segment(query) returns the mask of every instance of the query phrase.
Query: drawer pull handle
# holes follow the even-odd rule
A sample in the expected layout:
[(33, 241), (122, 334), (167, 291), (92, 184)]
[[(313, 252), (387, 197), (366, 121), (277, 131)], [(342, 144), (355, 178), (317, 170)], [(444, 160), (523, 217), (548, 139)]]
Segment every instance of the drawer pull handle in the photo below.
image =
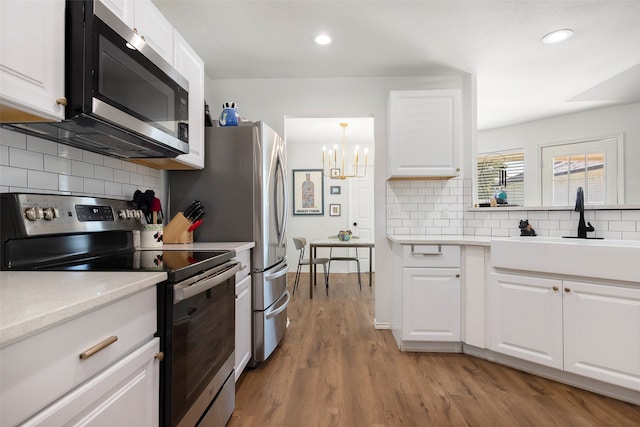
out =
[(118, 340), (118, 336), (111, 336), (96, 345), (81, 353), (80, 352), (79, 358), (83, 360), (87, 359), (105, 348), (114, 343)]

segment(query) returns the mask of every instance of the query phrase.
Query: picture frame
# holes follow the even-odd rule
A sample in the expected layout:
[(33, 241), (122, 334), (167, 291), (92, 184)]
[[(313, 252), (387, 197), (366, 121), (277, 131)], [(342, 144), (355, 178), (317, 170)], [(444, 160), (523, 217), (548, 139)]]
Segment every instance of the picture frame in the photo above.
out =
[(341, 193), (341, 186), (330, 186), (330, 194), (333, 195), (340, 195)]
[(330, 171), (330, 176), (333, 177), (339, 177), (341, 175), (341, 171), (340, 168), (332, 168)]
[(341, 214), (341, 204), (330, 204), (329, 207), (329, 212), (330, 216), (340, 216)]
[(293, 215), (324, 216), (324, 183), (322, 169), (298, 169), (293, 171), (293, 189), (292, 193), (293, 201)]

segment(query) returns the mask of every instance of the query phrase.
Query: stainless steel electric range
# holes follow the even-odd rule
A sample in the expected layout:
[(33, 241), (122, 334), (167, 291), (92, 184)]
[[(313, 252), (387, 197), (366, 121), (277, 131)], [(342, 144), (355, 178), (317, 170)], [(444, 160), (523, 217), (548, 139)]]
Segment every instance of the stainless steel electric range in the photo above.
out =
[(134, 244), (134, 233), (140, 229), (144, 217), (134, 202), (103, 198), (21, 193), (2, 193), (0, 197), (1, 269), (17, 271), (167, 271), (168, 280), (158, 285), (158, 332), (161, 348), (165, 356), (160, 369), (160, 420), (162, 426), (225, 426), (235, 406), (234, 359), (235, 327), (235, 273), (241, 268), (232, 250), (195, 252), (189, 251), (137, 248)]

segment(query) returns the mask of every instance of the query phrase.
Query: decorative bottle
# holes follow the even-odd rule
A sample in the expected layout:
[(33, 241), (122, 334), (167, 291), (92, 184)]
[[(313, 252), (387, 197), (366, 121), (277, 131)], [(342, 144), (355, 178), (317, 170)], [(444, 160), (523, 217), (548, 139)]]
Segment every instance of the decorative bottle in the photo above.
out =
[(236, 108), (236, 104), (234, 102), (230, 103), (227, 102), (222, 105), (223, 108), (219, 120), (219, 126), (238, 126), (238, 117)]

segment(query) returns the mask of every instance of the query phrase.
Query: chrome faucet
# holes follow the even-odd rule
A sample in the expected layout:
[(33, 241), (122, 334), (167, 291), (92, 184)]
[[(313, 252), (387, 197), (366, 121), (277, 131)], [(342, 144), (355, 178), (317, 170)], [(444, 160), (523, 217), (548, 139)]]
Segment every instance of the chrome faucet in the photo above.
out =
[(584, 212), (584, 193), (582, 187), (578, 187), (575, 207), (575, 211), (580, 213), (578, 228), (578, 238), (587, 238), (587, 232), (592, 232), (596, 230), (588, 221), (585, 225)]

